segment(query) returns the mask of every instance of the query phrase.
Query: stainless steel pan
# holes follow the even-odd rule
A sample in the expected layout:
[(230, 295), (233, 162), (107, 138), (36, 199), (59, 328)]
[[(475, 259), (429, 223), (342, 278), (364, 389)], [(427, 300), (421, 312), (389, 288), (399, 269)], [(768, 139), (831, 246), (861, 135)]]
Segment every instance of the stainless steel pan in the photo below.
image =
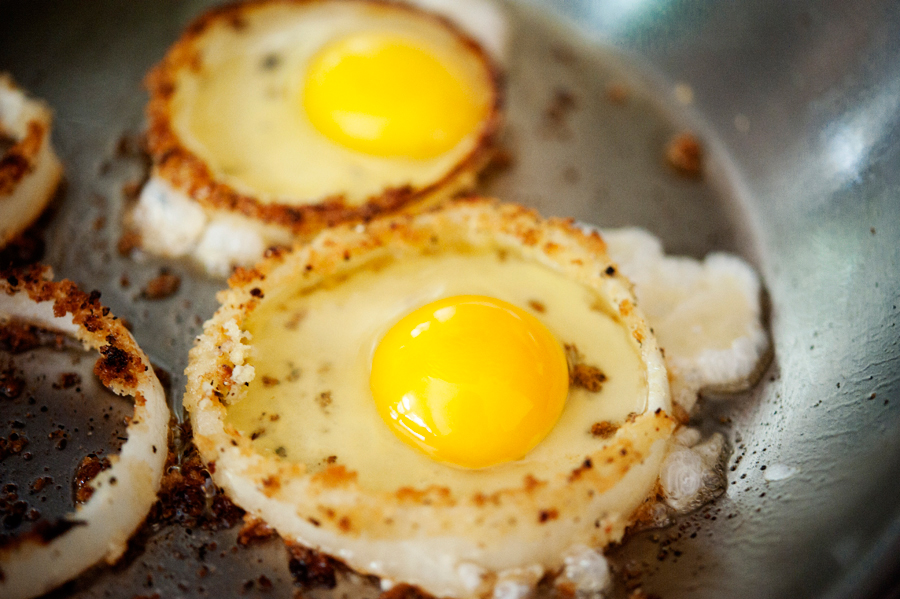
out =
[[(900, 4), (887, 0), (806, 2), (558, 0), (510, 5), (514, 36), (510, 71), (508, 144), (514, 165), (488, 181), (487, 192), (602, 226), (642, 225), (662, 237), (669, 251), (699, 256), (713, 249), (738, 252), (757, 266), (768, 289), (775, 361), (757, 388), (734, 398), (704, 398), (695, 422), (706, 430), (723, 430), (733, 446), (725, 496), (670, 528), (638, 534), (611, 553), (622, 595), (636, 585), (661, 597), (897, 597), (900, 541), (900, 167)], [(214, 292), (220, 286), (183, 264), (123, 258), (116, 252), (124, 184), (139, 178), (143, 164), (116, 151), (120, 137), (142, 130), (145, 98), (140, 79), (205, 3), (194, 0), (145, 2), (63, 0), (20, 2), (0, 1), (0, 67), (51, 104), (58, 115), (54, 138), (66, 167), (68, 185), (46, 230), (46, 260), (61, 275), (103, 292), (103, 302), (132, 322), (137, 339), (153, 359), (172, 374), (172, 405), (178, 410), (186, 355), (201, 321), (215, 309)], [(236, 529), (217, 531), (166, 527), (144, 536), (122, 564), (93, 572), (53, 595), (84, 597), (151, 595), (166, 597), (290, 595), (291, 579), (283, 547), (276, 541), (233, 550)], [(681, 179), (662, 163), (665, 141), (684, 128), (696, 132), (707, 152), (703, 179)], [(138, 289), (164, 266), (182, 277), (182, 287), (173, 298), (155, 301), (141, 299)], [(379, 593), (370, 581), (344, 581), (340, 592), (314, 591), (312, 596), (374, 596)], [(624, 84), (631, 93), (624, 105), (609, 100), (610, 84)]]

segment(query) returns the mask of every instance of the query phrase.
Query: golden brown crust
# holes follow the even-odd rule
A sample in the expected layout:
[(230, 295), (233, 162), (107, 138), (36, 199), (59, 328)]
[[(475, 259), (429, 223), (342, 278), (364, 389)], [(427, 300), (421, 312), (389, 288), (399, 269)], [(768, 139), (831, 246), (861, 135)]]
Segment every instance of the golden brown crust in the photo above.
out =
[(74, 324), (82, 328), (79, 337), (82, 341), (92, 341), (99, 349), (101, 355), (95, 367), (95, 373), (106, 386), (117, 385), (121, 388), (136, 392), (138, 381), (147, 377), (149, 366), (142, 361), (136, 344), (121, 321), (110, 315), (110, 310), (99, 303), (99, 291), (87, 293), (78, 288), (76, 284), (69, 280), (55, 281), (49, 280), (50, 268), (38, 264), (21, 269), (0, 270), (0, 291), (10, 296), (23, 291), (35, 302), (52, 302), (55, 317), (70, 315)]
[(351, 205), (343, 195), (338, 194), (324, 198), (313, 204), (297, 205), (263, 202), (258, 198), (241, 192), (215, 177), (203, 159), (185, 147), (174, 128), (171, 102), (177, 86), (177, 72), (183, 68), (197, 68), (199, 58), (193, 46), (201, 34), (213, 24), (223, 21), (240, 30), (244, 12), (256, 7), (273, 4), (302, 5), (322, 0), (248, 0), (211, 9), (193, 21), (159, 64), (148, 73), (145, 83), (151, 97), (146, 110), (148, 121), (147, 145), (153, 160), (155, 173), (207, 209), (232, 213), (286, 229), (295, 235), (308, 236), (322, 229), (344, 223), (367, 222), (379, 216), (404, 210), (428, 199), (439, 190), (452, 187), (455, 181), (467, 173), (476, 172), (489, 162), (502, 123), (503, 89), (501, 73), (478, 43), (443, 17), (419, 11), (413, 7), (384, 0), (342, 0), (346, 2), (361, 2), (414, 12), (448, 27), (487, 66), (494, 94), (490, 113), (472, 150), (438, 181), (417, 189), (409, 185), (385, 189), (382, 193), (369, 197), (360, 205)]
[(21, 180), (29, 173), (33, 171), (46, 133), (46, 127), (41, 123), (35, 120), (28, 121), (26, 135), (21, 139), (16, 141), (0, 158), (0, 201), (6, 196), (11, 195)]

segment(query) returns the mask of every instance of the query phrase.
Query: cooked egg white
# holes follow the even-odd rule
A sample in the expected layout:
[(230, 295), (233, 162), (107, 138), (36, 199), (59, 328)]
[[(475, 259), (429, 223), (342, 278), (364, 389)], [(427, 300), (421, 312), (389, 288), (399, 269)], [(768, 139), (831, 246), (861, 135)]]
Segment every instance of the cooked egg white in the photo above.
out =
[[(567, 223), (543, 220), (517, 206), (470, 201), (429, 213), (329, 231), (292, 252), (278, 252), (249, 272), (239, 272), (191, 354), (185, 403), (194, 427), (195, 442), (218, 482), (238, 504), (276, 528), (281, 534), (340, 558), (356, 570), (417, 586), (436, 596), (470, 597), (533, 585), (544, 572), (566, 571), (566, 577), (596, 586), (606, 579), (601, 558), (590, 552), (620, 538), (637, 508), (652, 494), (674, 425), (662, 357), (624, 279), (615, 273), (598, 236), (582, 233)], [(607, 379), (591, 390), (570, 384), (557, 422), (549, 431), (532, 431), (538, 438), (532, 449), (519, 447), (516, 411), (534, 399), (499, 394), (489, 377), (501, 371), (528, 379), (514, 351), (489, 352), (478, 388), (489, 390), (506, 411), (487, 415), (498, 426), (490, 438), (443, 435), (465, 419), (443, 405), (422, 412), (415, 396), (398, 411), (442, 438), (412, 443), (381, 415), (373, 391), (408, 384), (401, 369), (387, 369), (386, 382), (377, 378), (377, 352), (402, 352), (403, 342), (390, 339), (396, 325), (426, 305), (430, 317), (400, 335), (401, 339), (435, 333), (453, 323), (472, 301), (513, 307), (511, 319), (521, 311), (524, 331), (551, 339), (536, 352), (553, 356), (560, 346), (569, 346), (569, 362), (603, 371)], [(439, 371), (469, 359), (466, 343), (434, 347), (435, 371), (423, 374), (443, 398), (448, 378)], [(485, 465), (459, 458), (459, 447), (474, 443), (491, 453), (500, 445), (507, 453)], [(472, 343), (490, 345), (491, 330), (505, 336), (503, 317), (482, 320)]]
[[(201, 16), (150, 75), (149, 144), (154, 159), (153, 184), (146, 187), (133, 217), (148, 250), (167, 255), (194, 254), (203, 245), (202, 260), (211, 271), (222, 273), (235, 263), (247, 263), (247, 255), (296, 235), (307, 235), (325, 226), (433, 202), (473, 183), (475, 174), (485, 162), (499, 123), (500, 96), (495, 67), (477, 44), (441, 19), (409, 7), (380, 2), (319, 0), (299, 3), (267, 2), (221, 7)], [(228, 241), (227, 235), (207, 234), (209, 226), (238, 224), (241, 233), (258, 237), (247, 245)], [(165, 236), (177, 238), (172, 246), (159, 240)], [(185, 204), (196, 203), (200, 217)], [(185, 217), (193, 226), (178, 225)]]
[[(424, 480), (447, 487), (455, 496), (488, 493), (520, 484), (526, 473), (543, 479), (565, 462), (573, 468), (604, 443), (590, 433), (593, 423), (606, 422), (621, 425), (630, 414), (644, 412), (648, 393), (641, 357), (627, 331), (614, 316), (596, 308), (600, 301), (596, 292), (544, 266), (512, 258), (501, 259), (496, 252), (416, 257), (359, 272), (340, 284), (326, 286), (307, 293), (271, 296), (243, 325), (250, 336), (252, 355), (245, 363), (256, 371), (245, 396), (229, 408), (226, 422), (253, 441), (255, 450), (304, 464), (310, 473), (338, 463), (357, 473), (359, 484), (381, 491), (420, 486)], [(524, 459), (493, 468), (489, 476), (454, 467), (405, 446), (382, 421), (369, 387), (374, 352), (389, 328), (413, 310), (435, 300), (465, 293), (487, 295), (530, 311), (562, 343), (576, 346), (586, 364), (596, 365), (610, 375), (598, 393), (576, 387), (570, 388), (558, 424)], [(445, 350), (465, 355), (476, 350), (465, 346)], [(485, 322), (484, 337), (501, 328)], [(501, 414), (502, 424), (514, 420), (514, 413)], [(539, 313), (529, 306), (531, 301), (543, 308)], [(522, 379), (531, 373), (522, 371), (514, 373)], [(490, 401), (504, 403), (499, 393)], [(514, 433), (508, 443), (518, 441)]]
[(720, 253), (711, 254), (701, 261), (685, 257), (666, 256), (658, 238), (641, 229), (628, 228), (602, 231), (610, 255), (633, 283), (636, 296), (665, 352), (674, 400), (688, 412), (693, 408), (700, 390), (735, 391), (750, 388), (765, 365), (770, 346), (762, 320), (761, 285), (758, 276), (748, 264), (736, 256)]

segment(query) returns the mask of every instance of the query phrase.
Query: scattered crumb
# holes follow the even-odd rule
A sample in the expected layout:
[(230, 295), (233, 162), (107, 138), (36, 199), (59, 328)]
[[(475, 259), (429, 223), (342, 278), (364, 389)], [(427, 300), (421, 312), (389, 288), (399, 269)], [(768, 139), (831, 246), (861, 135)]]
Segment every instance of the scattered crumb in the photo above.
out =
[(594, 393), (599, 392), (602, 388), (602, 383), (607, 380), (606, 375), (597, 367), (584, 364), (575, 364), (571, 370), (570, 375), (570, 384), (587, 390)]
[(117, 250), (120, 255), (125, 256), (129, 255), (141, 245), (141, 238), (140, 234), (133, 230), (125, 230), (120, 237), (117, 243)]
[(531, 300), (527, 303), (533, 310), (539, 313), (546, 313), (546, 306), (542, 303), (536, 300)]
[(263, 542), (277, 536), (275, 531), (263, 521), (245, 514), (244, 519), (244, 524), (239, 532), (237, 540), (238, 544), (245, 547)]
[(599, 392), (602, 388), (602, 383), (606, 381), (607, 377), (600, 368), (592, 365), (585, 364), (583, 356), (574, 344), (564, 344), (564, 349), (566, 354), (569, 371), (569, 382), (570, 386), (580, 387), (594, 393)]
[(298, 544), (285, 541), (285, 543), (290, 555), (289, 568), (295, 586), (307, 589), (316, 588), (333, 589), (336, 585), (336, 571), (337, 563), (325, 555)]
[(603, 439), (607, 439), (614, 435), (618, 428), (619, 427), (610, 422), (606, 421), (594, 423), (591, 427), (590, 432), (592, 436)]
[(570, 91), (564, 88), (557, 88), (544, 111), (544, 124), (548, 132), (558, 137), (565, 138), (569, 136), (571, 132), (568, 128), (567, 120), (570, 113), (577, 108), (577, 101), (575, 95)]
[(154, 300), (167, 298), (177, 292), (181, 283), (181, 278), (177, 275), (164, 272), (149, 281), (142, 291), (141, 296), (147, 299)]
[(691, 132), (683, 132), (674, 137), (667, 145), (665, 155), (667, 163), (683, 176), (694, 178), (699, 178), (702, 173), (703, 149), (698, 139)]

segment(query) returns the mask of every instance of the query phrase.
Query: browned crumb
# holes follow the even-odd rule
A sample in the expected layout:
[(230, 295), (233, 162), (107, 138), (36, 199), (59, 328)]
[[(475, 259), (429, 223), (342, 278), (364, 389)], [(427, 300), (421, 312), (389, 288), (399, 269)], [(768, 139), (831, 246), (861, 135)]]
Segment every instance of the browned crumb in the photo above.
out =
[(606, 98), (610, 103), (621, 106), (627, 104), (630, 98), (631, 91), (624, 83), (615, 82), (608, 85), (606, 89)]
[(583, 357), (574, 344), (564, 344), (565, 351), (569, 368), (569, 382), (570, 386), (579, 387), (583, 388), (590, 392), (594, 393), (599, 392), (602, 388), (602, 384), (608, 379), (601, 369), (595, 366), (583, 363)]
[(584, 364), (575, 364), (571, 370), (570, 375), (570, 384), (574, 386), (583, 388), (590, 392), (594, 393), (598, 392), (602, 389), (602, 385), (607, 379), (606, 375), (597, 367)]
[(263, 375), (261, 379), (262, 383), (264, 387), (271, 387), (280, 384), (279, 379), (267, 375)]
[(73, 489), (75, 502), (79, 504), (86, 503), (93, 494), (94, 490), (89, 483), (101, 472), (109, 468), (111, 464), (108, 458), (101, 458), (92, 453), (85, 456), (77, 467), (73, 481)]
[(57, 382), (52, 385), (54, 389), (69, 389), (81, 383), (81, 377), (76, 373), (61, 373)]
[[(222, 491), (212, 483), (210, 472), (214, 467), (211, 462), (209, 470), (203, 464), (191, 439), (191, 429), (188, 423), (170, 423), (172, 433), (168, 450), (165, 472), (161, 483), (157, 501), (147, 518), (148, 523), (155, 524), (177, 523), (187, 527), (197, 527), (212, 530), (232, 527), (243, 519), (244, 511), (232, 503)], [(161, 452), (168, 448), (156, 448)]]
[(318, 588), (333, 589), (336, 585), (336, 569), (339, 564), (329, 557), (299, 544), (285, 541), (285, 543), (290, 555), (289, 568), (295, 586), (307, 589)]
[(423, 591), (417, 587), (404, 583), (395, 585), (388, 590), (383, 592), (379, 595), (379, 599), (434, 599), (433, 596)]
[(672, 139), (667, 145), (665, 154), (666, 162), (680, 174), (687, 177), (698, 178), (702, 173), (703, 149), (698, 139), (691, 132), (683, 132)]
[(544, 313), (546, 310), (546, 306), (542, 303), (536, 300), (531, 300), (527, 303), (533, 310), (539, 313)]
[(544, 126), (548, 132), (562, 138), (568, 137), (571, 133), (568, 127), (568, 116), (577, 106), (577, 100), (574, 94), (570, 91), (564, 88), (557, 88), (544, 111)]
[(606, 421), (594, 423), (591, 427), (590, 432), (592, 436), (603, 439), (606, 439), (614, 435), (618, 428), (619, 427), (610, 422)]
[(244, 524), (238, 535), (237, 542), (242, 546), (248, 546), (268, 540), (276, 536), (276, 532), (262, 520), (245, 515), (244, 518)]
[(177, 292), (180, 287), (181, 280), (178, 275), (163, 272), (148, 282), (142, 291), (142, 297), (153, 300), (166, 298)]
[(326, 411), (332, 402), (332, 396), (331, 391), (323, 391), (317, 396), (316, 400), (320, 408)]
[(120, 255), (127, 256), (131, 254), (133, 250), (141, 246), (141, 240), (142, 242), (140, 234), (133, 230), (124, 230), (117, 243), (117, 250)]

